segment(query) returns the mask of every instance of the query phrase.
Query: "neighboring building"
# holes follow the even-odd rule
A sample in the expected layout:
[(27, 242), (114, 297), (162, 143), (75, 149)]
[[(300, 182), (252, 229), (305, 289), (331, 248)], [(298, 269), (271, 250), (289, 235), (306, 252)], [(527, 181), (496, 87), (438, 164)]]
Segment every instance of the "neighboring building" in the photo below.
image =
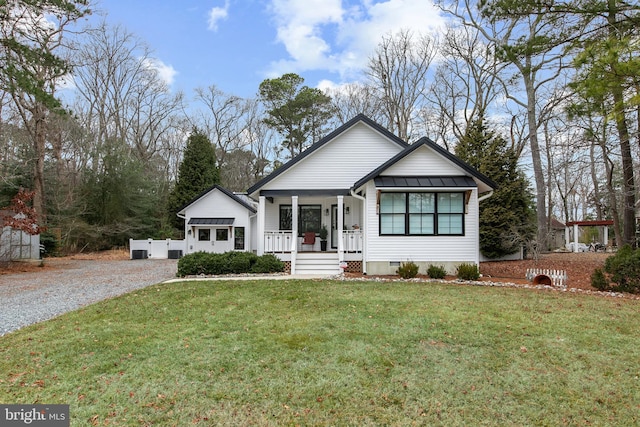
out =
[(564, 248), (566, 247), (566, 240), (565, 231), (567, 228), (567, 226), (556, 218), (551, 218), (549, 233), (549, 248), (552, 250)]
[[(497, 184), (425, 137), (409, 145), (362, 114), (354, 118), (249, 188), (246, 195), (234, 194), (218, 186), (209, 189), (184, 207), (178, 215), (185, 220), (186, 253), (198, 251), (221, 252), (232, 250), (254, 251), (259, 255), (272, 252), (285, 262), (292, 273), (338, 273), (341, 269), (371, 274), (394, 274), (401, 262), (414, 261), (424, 270), (430, 264), (442, 265), (451, 273), (461, 263), (478, 263), (480, 258), (479, 243), (479, 202), (490, 195)], [(327, 230), (327, 251), (321, 251), (320, 231), (325, 226)]]
[[(0, 212), (0, 223), (1, 228), (0, 237), (0, 261), (5, 262), (19, 260), (38, 260), (41, 258), (40, 253), (40, 234), (32, 235), (20, 230), (17, 230), (5, 225), (2, 218), (13, 214), (12, 212), (4, 210)], [(19, 219), (19, 216), (14, 217)]]

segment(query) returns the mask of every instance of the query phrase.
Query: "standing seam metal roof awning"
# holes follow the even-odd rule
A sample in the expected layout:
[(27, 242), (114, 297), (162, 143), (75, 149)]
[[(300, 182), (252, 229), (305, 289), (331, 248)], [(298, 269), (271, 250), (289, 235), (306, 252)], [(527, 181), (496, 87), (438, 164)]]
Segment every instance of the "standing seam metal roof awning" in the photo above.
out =
[(474, 179), (468, 176), (378, 176), (373, 179), (376, 187), (454, 187), (477, 187), (477, 184)]
[(188, 223), (188, 225), (232, 225), (234, 222), (234, 218), (191, 218)]

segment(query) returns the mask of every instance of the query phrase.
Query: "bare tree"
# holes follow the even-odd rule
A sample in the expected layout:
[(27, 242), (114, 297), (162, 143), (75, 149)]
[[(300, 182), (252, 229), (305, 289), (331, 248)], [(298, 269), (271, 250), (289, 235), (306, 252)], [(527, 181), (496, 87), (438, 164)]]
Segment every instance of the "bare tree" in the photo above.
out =
[(436, 55), (437, 43), (433, 38), (425, 35), (415, 36), (411, 31), (402, 30), (397, 33), (383, 37), (374, 54), (369, 60), (366, 72), (372, 86), (376, 91), (386, 117), (385, 126), (403, 140), (408, 141), (411, 137), (412, 123), (429, 86), (427, 75), (432, 62)]
[[(467, 125), (482, 116), (490, 117), (490, 108), (502, 93), (502, 87), (498, 82), (499, 74), (505, 66), (495, 54), (493, 46), (485, 43), (478, 30), (471, 27), (449, 27), (439, 46), (439, 55), (443, 58), (436, 70), (432, 87), (427, 96), (431, 107), (423, 109), (421, 116), (425, 125), (448, 149), (465, 135)], [(501, 126), (506, 129), (508, 122)]]
[(68, 72), (68, 64), (60, 57), (66, 50), (66, 36), (69, 28), (83, 13), (74, 7), (68, 8), (66, 2), (42, 2), (35, 5), (25, 2), (5, 2), (2, 6), (2, 20), (0, 30), (3, 70), (0, 74), (0, 88), (10, 94), (15, 110), (20, 118), (22, 126), (29, 136), (32, 150), (33, 206), (41, 222), (46, 224), (45, 183), (45, 160), (47, 144), (48, 121), (52, 110), (56, 110), (59, 104), (55, 98), (56, 89), (61, 80)]
[(251, 107), (250, 102), (237, 96), (224, 93), (213, 85), (206, 88), (196, 88), (195, 100), (205, 106), (205, 110), (196, 115), (198, 121), (193, 124), (203, 130), (216, 147), (216, 155), (219, 167), (224, 168), (229, 153), (239, 148), (243, 144), (241, 136), (247, 129), (247, 115)]
[[(509, 65), (500, 76), (500, 81), (509, 100), (526, 112), (527, 133), (536, 187), (536, 212), (538, 227), (538, 242), (546, 248), (545, 244), (548, 233), (548, 224), (546, 203), (547, 193), (547, 186), (542, 158), (543, 151), (539, 139), (540, 125), (539, 116), (541, 107), (546, 103), (543, 92), (549, 87), (564, 70), (564, 52), (560, 47), (562, 40), (557, 39), (563, 20), (558, 16), (549, 17), (542, 13), (534, 13), (536, 8), (544, 8), (541, 4), (529, 5), (532, 13), (513, 13), (501, 9), (501, 3), (488, 2), (481, 4), (486, 8), (482, 11), (475, 8), (476, 3), (470, 0), (455, 0), (446, 5), (442, 4), (442, 9), (458, 19), (464, 25), (479, 31), (487, 42), (495, 46), (497, 54), (503, 62)], [(514, 90), (512, 82), (520, 81), (519, 90)], [(527, 8), (521, 5), (520, 11)]]
[(141, 161), (148, 162), (161, 148), (163, 134), (172, 128), (172, 117), (180, 112), (182, 101), (182, 94), (172, 94), (166, 82), (163, 81), (154, 65), (155, 61), (148, 47), (141, 41), (120, 26), (111, 27), (104, 23), (93, 30), (85, 44), (80, 47), (77, 58), (78, 65), (74, 74), (77, 94), (75, 109), (84, 126), (93, 136), (95, 154), (105, 145), (114, 140), (124, 141)]
[(363, 114), (375, 121), (381, 123), (386, 121), (383, 106), (380, 98), (378, 97), (374, 88), (368, 84), (355, 82), (343, 85), (337, 88), (329, 89), (325, 91), (332, 99), (335, 111), (335, 119), (334, 128), (339, 126), (359, 114)]

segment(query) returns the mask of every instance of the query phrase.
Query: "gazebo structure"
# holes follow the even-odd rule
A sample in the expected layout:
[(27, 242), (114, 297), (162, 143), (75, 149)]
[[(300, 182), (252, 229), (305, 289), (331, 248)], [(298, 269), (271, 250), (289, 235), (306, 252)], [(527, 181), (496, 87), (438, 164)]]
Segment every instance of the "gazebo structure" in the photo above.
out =
[(603, 226), (603, 242), (606, 246), (608, 242), (608, 226), (613, 225), (613, 220), (585, 220), (583, 221), (571, 221), (566, 223), (565, 234), (565, 238), (566, 246), (569, 247), (570, 239), (570, 231), (573, 226), (573, 236), (574, 240), (573, 249), (574, 252), (579, 252), (578, 243), (578, 231), (580, 226)]

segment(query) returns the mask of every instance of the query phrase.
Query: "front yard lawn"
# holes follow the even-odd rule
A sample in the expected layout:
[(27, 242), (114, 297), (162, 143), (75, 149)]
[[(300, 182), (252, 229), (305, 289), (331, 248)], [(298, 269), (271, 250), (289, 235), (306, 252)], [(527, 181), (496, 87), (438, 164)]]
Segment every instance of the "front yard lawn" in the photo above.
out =
[(518, 289), (403, 282), (394, 283), (285, 280), (186, 282), (157, 285), (68, 314), (0, 338), (0, 403), (70, 403), (71, 425), (461, 425), (638, 425), (640, 421), (640, 302), (633, 300)]

